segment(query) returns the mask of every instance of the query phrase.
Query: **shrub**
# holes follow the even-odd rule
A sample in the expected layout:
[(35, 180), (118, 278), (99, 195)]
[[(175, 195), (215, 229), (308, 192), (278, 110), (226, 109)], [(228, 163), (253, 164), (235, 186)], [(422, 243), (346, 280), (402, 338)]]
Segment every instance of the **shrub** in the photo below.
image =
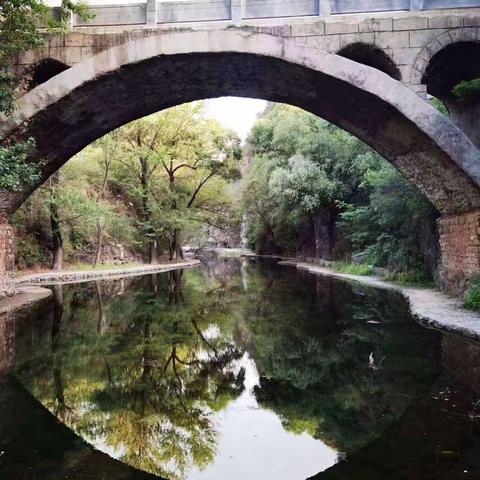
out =
[(469, 282), (469, 286), (465, 294), (464, 307), (470, 310), (480, 311), (480, 276), (476, 276), (471, 278)]
[(19, 269), (24, 269), (29, 268), (40, 265), (48, 265), (49, 261), (48, 257), (42, 250), (39, 244), (29, 239), (22, 239), (17, 242), (16, 259), (16, 264)]
[(468, 81), (463, 81), (458, 84), (454, 87), (452, 91), (456, 98), (461, 102), (469, 102), (477, 98), (480, 94), (480, 78), (478, 78)]

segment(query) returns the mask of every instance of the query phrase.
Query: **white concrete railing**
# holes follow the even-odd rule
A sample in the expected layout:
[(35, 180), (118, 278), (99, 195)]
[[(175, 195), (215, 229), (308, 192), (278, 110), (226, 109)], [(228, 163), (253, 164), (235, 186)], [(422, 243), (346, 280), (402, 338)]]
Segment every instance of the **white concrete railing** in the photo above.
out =
[[(236, 23), (249, 19), (312, 16), (325, 16), (339, 14), (385, 12), (480, 7), (480, 0), (175, 0), (170, 0), (159, 2), (155, 0), (146, 0), (146, 2), (91, 6), (90, 9), (96, 16), (87, 22), (74, 15), (72, 19), (72, 27), (96, 26), (135, 25), (149, 25), (217, 21), (229, 21)], [(58, 16), (59, 8), (54, 8), (54, 15)]]

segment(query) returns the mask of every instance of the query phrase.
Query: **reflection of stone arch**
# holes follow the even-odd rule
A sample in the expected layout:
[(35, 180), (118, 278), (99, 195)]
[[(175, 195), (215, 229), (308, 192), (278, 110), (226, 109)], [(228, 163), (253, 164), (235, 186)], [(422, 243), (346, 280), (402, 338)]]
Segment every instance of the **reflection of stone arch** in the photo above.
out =
[(480, 28), (470, 27), (472, 28), (461, 28), (445, 31), (435, 36), (419, 53), (414, 61), (411, 73), (410, 83), (413, 85), (417, 85), (421, 84), (427, 68), (435, 54), (436, 54), (445, 47), (451, 44), (461, 42), (476, 42), (480, 40)]

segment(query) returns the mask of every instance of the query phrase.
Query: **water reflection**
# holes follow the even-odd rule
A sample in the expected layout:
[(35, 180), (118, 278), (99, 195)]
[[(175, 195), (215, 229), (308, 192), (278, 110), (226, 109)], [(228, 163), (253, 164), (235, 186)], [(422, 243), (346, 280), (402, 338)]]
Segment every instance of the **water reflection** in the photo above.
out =
[[(409, 318), (405, 302), (396, 294), (358, 287), (257, 261), (243, 262), (232, 260), (209, 261), (203, 269), (170, 272), (136, 279), (54, 287), (54, 299), (35, 308), (18, 323), (15, 376), (44, 406), (95, 447), (132, 466), (171, 479), (304, 479), (335, 465), (318, 478), (439, 478), (445, 467), (431, 453), (449, 434), (448, 454), (439, 455), (443, 462), (462, 462), (460, 453), (478, 443), (476, 395), (442, 376), (442, 365), (453, 364), (458, 345), (434, 332), (420, 328)], [(415, 454), (421, 459), (404, 468), (414, 443), (419, 441)], [(446, 409), (445, 392), (456, 400)]]

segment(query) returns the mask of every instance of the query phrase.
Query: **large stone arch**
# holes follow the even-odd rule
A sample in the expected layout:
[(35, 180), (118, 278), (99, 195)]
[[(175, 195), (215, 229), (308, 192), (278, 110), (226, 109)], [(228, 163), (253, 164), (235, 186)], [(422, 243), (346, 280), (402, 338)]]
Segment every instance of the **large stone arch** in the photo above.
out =
[[(18, 100), (18, 108), (14, 116), (0, 122), (0, 134), (4, 140), (34, 137), (37, 143), (35, 158), (44, 159), (43, 181), (73, 155), (98, 137), (131, 120), (177, 104), (199, 99), (225, 95), (248, 96), (294, 104), (329, 120), (357, 136), (377, 150), (420, 188), (440, 211), (450, 213), (480, 208), (480, 170), (477, 166), (480, 154), (471, 142), (443, 116), (403, 85), (377, 70), (290, 40), (263, 34), (230, 30), (220, 31), (182, 31), (155, 38), (147, 38), (112, 48), (82, 62), (39, 85)], [(21, 196), (11, 197), (3, 205), (7, 213), (14, 210), (29, 192)]]
[[(200, 99), (228, 95), (262, 98), (273, 101), (293, 104), (326, 119), (357, 136), (378, 151), (416, 185), (445, 216), (479, 210), (480, 206), (480, 153), (470, 140), (446, 118), (400, 82), (378, 70), (337, 55), (327, 53), (310, 46), (301, 45), (290, 39), (235, 29), (212, 31), (176, 31), (163, 36), (146, 38), (108, 49), (62, 72), (33, 89), (18, 100), (18, 108), (13, 117), (0, 121), (0, 134), (3, 142), (34, 137), (37, 145), (32, 161), (43, 160), (42, 181), (46, 180), (72, 156), (94, 140), (113, 129), (142, 116), (182, 103)], [(1, 213), (7, 218), (31, 192), (27, 191), (20, 194), (2, 194), (0, 200)]]

